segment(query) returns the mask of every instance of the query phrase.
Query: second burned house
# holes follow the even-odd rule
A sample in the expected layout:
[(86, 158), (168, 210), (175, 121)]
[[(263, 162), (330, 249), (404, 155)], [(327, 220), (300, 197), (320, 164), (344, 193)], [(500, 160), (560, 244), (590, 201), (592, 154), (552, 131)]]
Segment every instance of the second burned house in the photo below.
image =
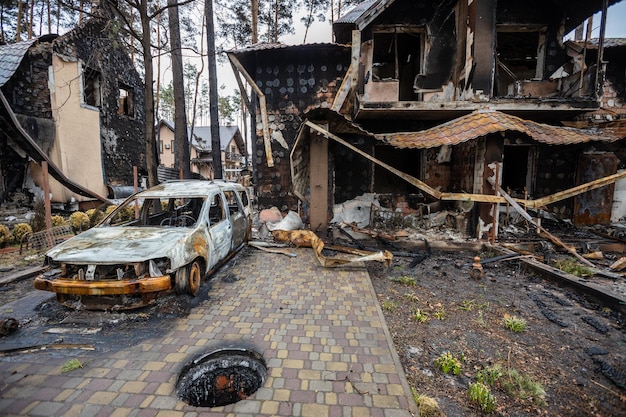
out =
[(468, 201), (474, 204), (468, 216), (471, 231), (483, 239), (497, 227), (497, 213), (492, 204), (503, 200), (490, 183), (490, 177), (515, 197), (538, 199), (553, 212), (581, 223), (608, 223), (613, 201), (612, 185), (577, 197), (556, 193), (615, 173), (625, 164), (613, 152), (622, 136), (610, 130), (564, 128), (564, 124), (600, 108), (604, 66), (587, 59), (584, 50), (570, 50), (563, 45), (563, 36), (602, 8), (602, 1), (545, 2), (489, 1), (365, 1), (333, 24), (337, 43), (299, 46), (259, 45), (229, 54), (237, 73), (244, 76), (258, 97), (255, 159), (261, 205), (276, 198), (284, 208), (295, 209), (301, 201), (303, 214), (314, 230), (326, 228), (334, 205), (368, 192), (406, 196), (421, 193), (427, 201)]

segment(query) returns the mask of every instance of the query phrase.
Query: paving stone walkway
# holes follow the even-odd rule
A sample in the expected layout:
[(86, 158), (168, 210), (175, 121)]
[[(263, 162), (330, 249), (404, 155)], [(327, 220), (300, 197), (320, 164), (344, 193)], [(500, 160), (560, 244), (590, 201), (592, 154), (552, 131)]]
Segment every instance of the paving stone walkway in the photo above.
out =
[[(75, 354), (86, 366), (65, 374), (60, 370), (69, 357), (50, 351), (0, 357), (0, 416), (196, 416), (409, 417), (417, 414), (408, 385), (391, 340), (366, 269), (362, 266), (332, 269), (321, 268), (310, 249), (296, 249), (296, 258), (250, 250), (235, 259), (228, 279), (215, 280), (209, 291), (209, 300), (202, 303), (185, 318), (177, 319), (175, 325), (162, 336), (114, 351), (80, 351)], [(268, 377), (263, 386), (247, 399), (225, 406), (213, 408), (191, 406), (177, 399), (175, 386), (178, 375), (185, 364), (201, 354), (227, 346), (252, 348), (263, 355), (268, 367)]]

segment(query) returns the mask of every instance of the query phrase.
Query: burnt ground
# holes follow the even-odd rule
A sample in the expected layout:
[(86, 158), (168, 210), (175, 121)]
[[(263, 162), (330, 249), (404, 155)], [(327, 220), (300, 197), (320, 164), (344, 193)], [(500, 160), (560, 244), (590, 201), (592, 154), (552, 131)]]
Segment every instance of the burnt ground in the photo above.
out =
[[(499, 371), (499, 377), (489, 387), (496, 404), (490, 415), (515, 416), (626, 416), (626, 329), (623, 316), (569, 288), (561, 287), (536, 275), (517, 259), (485, 265), (485, 276), (477, 281), (469, 277), (473, 257), (479, 255), (484, 259), (496, 254), (486, 253), (433, 251), (431, 255), (412, 268), (412, 258), (396, 257), (389, 269), (376, 262), (368, 263), (368, 269), (399, 356), (410, 384), (417, 394), (436, 399), (442, 413), (421, 415), (472, 416), (486, 415), (468, 396), (468, 386), (486, 371)], [(166, 332), (174, 321), (167, 318), (185, 316), (196, 305), (207, 299), (177, 296), (164, 296), (153, 306), (126, 312), (94, 312), (69, 310), (59, 305), (53, 298), (38, 305), (33, 316), (20, 322), (20, 345), (39, 345), (47, 343), (90, 343), (103, 350), (112, 350), (156, 336), (155, 332)], [(0, 286), (0, 317), (12, 315), (3, 306), (33, 292), (31, 278)], [(0, 266), (13, 268), (12, 272), (39, 264), (36, 258), (24, 263), (23, 256), (0, 254)], [(460, 362), (459, 374), (445, 374), (435, 361), (447, 351)], [(526, 324), (525, 330), (517, 334), (504, 326), (506, 317), (523, 319)], [(227, 265), (212, 278), (225, 280), (232, 279)], [(231, 262), (244, 261), (252, 249), (243, 249)], [(0, 337), (0, 344), (10, 347), (13, 336)], [(44, 333), (47, 329), (66, 329), (68, 333)], [(211, 282), (204, 282), (201, 294), (207, 294)]]
[[(418, 394), (436, 399), (442, 412), (448, 416), (484, 416), (477, 404), (468, 399), (468, 386), (488, 371), (499, 370), (500, 377), (489, 385), (495, 405), (492, 415), (513, 416), (626, 416), (626, 329), (623, 316), (570, 289), (561, 287), (536, 275), (518, 260), (485, 265), (485, 276), (477, 281), (469, 276), (475, 253), (451, 252), (435, 252), (412, 269), (409, 265), (412, 259), (395, 257), (389, 270), (374, 262), (368, 265), (371, 278), (399, 356), (410, 384)], [(445, 374), (435, 361), (446, 351), (459, 361), (461, 372)], [(505, 318), (515, 318), (525, 320), (526, 328), (521, 333), (505, 328)], [(533, 383), (522, 389), (524, 377)], [(483, 260), (495, 254), (481, 253)]]

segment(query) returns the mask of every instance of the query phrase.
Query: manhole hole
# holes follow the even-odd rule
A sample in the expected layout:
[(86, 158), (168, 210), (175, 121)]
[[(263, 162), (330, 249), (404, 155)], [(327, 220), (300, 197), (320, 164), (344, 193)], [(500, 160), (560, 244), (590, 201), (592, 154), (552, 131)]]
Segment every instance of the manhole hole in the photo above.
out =
[(267, 374), (267, 368), (264, 360), (260, 354), (252, 350), (246, 349), (229, 348), (227, 349), (220, 349), (196, 358), (182, 370), (177, 383), (177, 391), (180, 399), (190, 405), (202, 407), (215, 407), (235, 403), (248, 397), (264, 384)]

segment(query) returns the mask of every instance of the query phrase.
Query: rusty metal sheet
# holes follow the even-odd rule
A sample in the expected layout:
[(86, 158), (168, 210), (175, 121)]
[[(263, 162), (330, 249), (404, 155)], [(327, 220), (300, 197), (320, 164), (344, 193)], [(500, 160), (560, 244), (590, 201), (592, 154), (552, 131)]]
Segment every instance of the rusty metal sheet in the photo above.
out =
[[(573, 223), (579, 225), (608, 224), (610, 221), (615, 183), (589, 191), (579, 195), (574, 198), (574, 204)], [(612, 153), (590, 153), (580, 155), (579, 160), (577, 174), (577, 184), (585, 183), (617, 173), (617, 157)]]

